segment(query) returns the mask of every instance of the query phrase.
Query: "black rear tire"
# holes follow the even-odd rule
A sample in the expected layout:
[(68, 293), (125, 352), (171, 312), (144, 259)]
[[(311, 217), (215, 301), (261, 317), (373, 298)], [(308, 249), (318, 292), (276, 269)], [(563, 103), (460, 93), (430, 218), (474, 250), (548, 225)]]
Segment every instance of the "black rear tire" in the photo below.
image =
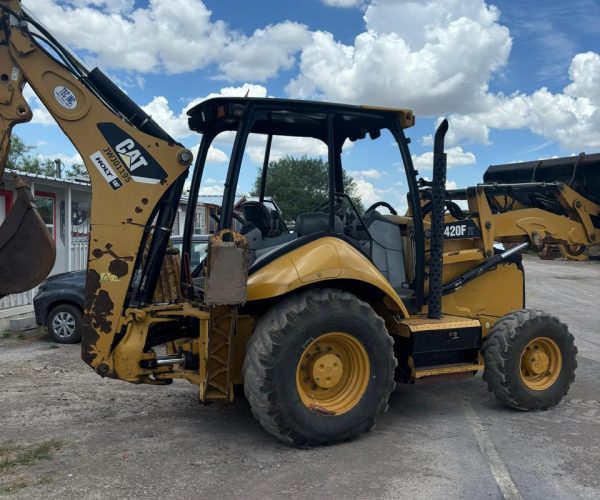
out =
[(73, 344), (81, 342), (83, 323), (83, 318), (81, 310), (77, 307), (71, 304), (59, 304), (52, 309), (48, 315), (47, 322), (47, 327), (50, 334), (56, 343), (67, 344)]
[[(538, 310), (519, 310), (506, 315), (495, 324), (484, 342), (483, 351), (485, 366), (483, 378), (487, 383), (489, 389), (501, 402), (510, 407), (527, 411), (545, 410), (559, 403), (568, 391), (575, 377), (577, 349), (574, 343), (574, 336), (568, 332), (568, 327), (557, 318)], [(549, 339), (551, 345), (555, 345), (560, 352), (560, 371), (555, 380), (549, 379), (547, 387), (534, 389), (527, 383), (523, 373), (522, 358), (526, 349), (538, 339)]]
[[(247, 346), (243, 369), (245, 394), (254, 415), (266, 430), (281, 441), (300, 447), (309, 447), (351, 440), (373, 428), (379, 414), (386, 411), (389, 395), (395, 387), (394, 372), (397, 364), (393, 351), (393, 342), (385, 327), (384, 321), (374, 312), (370, 305), (349, 293), (331, 289), (312, 289), (289, 297), (276, 304), (259, 320)], [(303, 403), (297, 384), (297, 369), (307, 347), (329, 332), (341, 332), (364, 347), (370, 367), (364, 378), (365, 389), (354, 406), (338, 414), (325, 413), (318, 408)]]

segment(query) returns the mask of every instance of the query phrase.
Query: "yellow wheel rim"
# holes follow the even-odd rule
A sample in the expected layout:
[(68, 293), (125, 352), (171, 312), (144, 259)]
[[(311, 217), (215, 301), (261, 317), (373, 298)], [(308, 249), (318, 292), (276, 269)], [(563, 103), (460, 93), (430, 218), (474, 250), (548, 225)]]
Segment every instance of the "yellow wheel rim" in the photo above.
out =
[(296, 383), (298, 392), (302, 401), (306, 407), (330, 415), (339, 415), (350, 411), (362, 398), (367, 388), (370, 377), (370, 363), (368, 355), (362, 343), (351, 335), (339, 332), (323, 334), (307, 346), (299, 360), (296, 373)]
[(562, 366), (562, 355), (560, 349), (554, 340), (546, 337), (541, 337), (531, 340), (522, 353), (520, 361), (520, 373), (523, 383), (530, 389), (539, 391), (547, 389), (553, 385), (559, 377)]

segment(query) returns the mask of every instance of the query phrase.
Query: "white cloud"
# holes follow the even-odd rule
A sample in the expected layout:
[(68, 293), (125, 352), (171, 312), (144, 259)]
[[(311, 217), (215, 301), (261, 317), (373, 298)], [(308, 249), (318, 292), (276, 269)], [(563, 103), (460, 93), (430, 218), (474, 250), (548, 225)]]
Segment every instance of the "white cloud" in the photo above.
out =
[(84, 163), (80, 155), (76, 153), (69, 155), (63, 153), (57, 154), (47, 154), (37, 153), (36, 158), (41, 162), (60, 160), (63, 166), (63, 172), (65, 167), (69, 167), (75, 164), (82, 164)]
[(302, 50), (300, 61), (300, 73), (286, 88), (290, 95), (300, 97), (314, 97), (351, 102), (413, 108), (418, 116), (452, 112), (466, 113), (486, 109), (490, 76), (506, 64), (512, 43), (508, 29), (498, 23), (499, 13), (496, 8), (486, 5), (483, 0), (430, 0), (423, 2), (400, 0), (373, 0), (365, 12), (366, 31), (357, 36), (353, 45), (346, 45), (336, 41), (331, 33), (321, 32), (313, 33), (312, 42)]
[[(229, 161), (229, 156), (225, 152), (220, 149), (213, 146), (210, 146), (207, 156), (206, 163), (224, 163)], [(194, 154), (194, 157), (196, 157), (199, 151), (200, 144), (199, 144), (192, 148), (191, 148)]]
[(221, 180), (213, 178), (207, 178), (202, 180), (201, 186), (199, 192), (200, 195), (222, 195), (224, 191), (224, 183), (225, 181), (221, 179)]
[[(219, 92), (211, 93), (209, 95), (192, 99), (179, 111), (174, 111), (170, 106), (168, 99), (163, 96), (155, 96), (148, 104), (140, 106), (147, 113), (163, 128), (178, 141), (196, 134), (188, 128), (187, 110), (207, 99), (218, 97), (234, 97), (238, 96), (261, 97), (267, 97), (267, 89), (263, 86), (255, 84), (246, 83), (240, 86), (222, 88)], [(56, 125), (55, 120), (30, 87), (26, 86), (23, 94), (32, 109), (33, 115), (32, 123), (47, 125)]]
[(148, 6), (135, 8), (132, 1), (122, 0), (106, 0), (102, 2), (92, 2), (77, 0), (64, 4), (46, 0), (25, 0), (24, 4), (46, 25), (52, 27), (52, 32), (72, 47), (86, 52), (87, 58), (106, 68), (123, 69), (146, 73), (166, 72), (172, 74), (194, 71), (215, 64), (223, 77), (233, 80), (250, 79), (260, 81), (276, 76), (279, 70), (289, 68), (294, 62), (294, 56), (310, 39), (308, 28), (303, 25), (288, 21), (256, 30), (250, 37), (235, 31), (222, 21), (212, 19), (212, 13), (201, 0), (149, 0)]
[[(453, 146), (461, 143), (490, 145), (489, 136), (490, 128), (484, 123), (473, 116), (463, 115), (451, 115), (449, 118), (449, 128), (445, 138), (445, 146)], [(423, 145), (428, 146), (433, 146), (433, 133), (423, 137)], [(436, 120), (435, 127), (436, 130), (444, 117), (440, 117)]]
[(253, 80), (264, 81), (277, 75), (279, 69), (290, 69), (295, 62), (295, 52), (310, 41), (310, 34), (306, 26), (296, 23), (287, 21), (276, 25), (270, 25), (263, 29), (256, 30), (250, 38), (240, 38), (230, 43), (223, 51), (223, 62), (219, 62), (221, 76), (229, 80), (246, 80), (251, 74)]
[(199, 190), (199, 195), (202, 196), (208, 196), (212, 195), (215, 196), (219, 196), (223, 195), (224, 191), (224, 186), (222, 185), (210, 185), (208, 186), (201, 186)]
[(385, 175), (387, 175), (387, 172), (374, 169), (367, 169), (369, 170), (364, 170), (356, 171), (358, 170), (349, 171), (348, 173), (351, 177), (356, 178), (360, 177), (362, 178), (381, 179)]
[(360, 6), (363, 2), (363, 0), (321, 0), (324, 4), (331, 7), (350, 8), (356, 7)]
[[(460, 140), (468, 139), (472, 142), (487, 143), (489, 129), (514, 129), (527, 128), (533, 132), (558, 143), (563, 149), (572, 150), (596, 149), (600, 147), (600, 136), (597, 132), (600, 128), (600, 54), (588, 52), (575, 55), (572, 60), (569, 69), (570, 84), (565, 87), (562, 92), (554, 93), (544, 87), (530, 94), (516, 93), (510, 96), (500, 94), (488, 96), (489, 104), (488, 109), (468, 116), (450, 116), (451, 130), (454, 122), (458, 124), (455, 136)], [(426, 137), (424, 142), (430, 142), (430, 138)]]
[(172, 110), (166, 97), (162, 96), (155, 96), (153, 100), (142, 108), (147, 113), (152, 116), (155, 121), (170, 134), (177, 139), (181, 139), (196, 134), (188, 128), (188, 120), (187, 111), (194, 106), (207, 99), (217, 97), (239, 97), (248, 95), (250, 97), (266, 97), (267, 93), (266, 88), (260, 85), (250, 84), (247, 83), (238, 87), (227, 87), (223, 88), (217, 93), (212, 93), (207, 96), (195, 98), (191, 100), (178, 112)]
[[(177, 139), (181, 140), (196, 134), (188, 129), (188, 120), (187, 111), (192, 107), (207, 99), (218, 97), (239, 97), (243, 96), (256, 97), (267, 97), (268, 93), (266, 87), (259, 85), (247, 83), (237, 87), (226, 87), (217, 92), (190, 100), (180, 111), (174, 111), (171, 107), (169, 101), (163, 96), (157, 96), (149, 103), (141, 107), (170, 134)], [(311, 138), (279, 136), (275, 136), (273, 140), (270, 159), (275, 161), (287, 155), (296, 156), (322, 157), (327, 156), (327, 145), (319, 140)], [(218, 148), (230, 149), (235, 139), (235, 132), (223, 132), (215, 140), (209, 152), (207, 162), (225, 162), (229, 159), (226, 153)], [(262, 164), (266, 145), (266, 135), (251, 134), (248, 139), (246, 151), (251, 161), (257, 164)], [(344, 146), (345, 151), (353, 148), (353, 143), (347, 141)]]
[(356, 192), (362, 201), (365, 208), (379, 201), (387, 201), (397, 208), (402, 202), (402, 196), (405, 190), (401, 190), (402, 182), (396, 182), (391, 185), (388, 182), (387, 187), (383, 188), (376, 186), (372, 181), (378, 180), (387, 175), (387, 172), (373, 169), (359, 170), (349, 171), (348, 174), (353, 178), (356, 188)]
[(194, 134), (188, 127), (188, 122), (186, 113), (188, 109), (194, 105), (194, 101), (187, 104), (177, 115), (169, 106), (169, 102), (167, 98), (163, 96), (155, 96), (151, 102), (140, 107), (148, 114), (166, 131), (175, 138), (183, 138)]
[[(276, 76), (280, 70), (291, 70), (300, 52), (299, 71), (286, 86), (289, 96), (415, 108), (417, 116), (448, 116), (451, 122), (446, 145), (489, 144), (491, 130), (526, 128), (569, 151), (600, 148), (600, 54), (595, 52), (579, 53), (572, 58), (568, 74), (570, 82), (560, 91), (542, 88), (530, 93), (517, 92), (511, 95), (489, 92), (490, 81), (505, 68), (513, 44), (508, 28), (502, 25), (499, 11), (484, 0), (369, 0), (321, 0), (328, 5), (347, 6), (367, 5), (364, 15), (365, 28), (351, 44), (341, 43), (330, 33), (320, 31), (311, 33), (305, 25), (288, 21), (262, 27), (249, 34), (240, 33), (216, 18), (201, 0), (150, 0), (141, 7), (132, 0), (64, 0), (23, 0), (25, 4), (66, 43), (78, 49), (86, 59), (107, 67), (136, 71), (132, 76), (123, 76), (127, 84), (144, 85), (139, 73), (177, 73), (205, 69), (225, 79), (261, 81)], [(157, 96), (144, 107), (177, 138), (188, 137), (186, 110), (201, 99), (193, 99), (182, 109), (172, 109), (165, 97)], [(38, 100), (28, 93), (34, 113), (34, 123), (53, 124), (53, 120)], [(257, 85), (250, 95), (266, 95), (266, 88)], [(423, 137), (423, 144), (431, 144), (432, 137)], [(86, 20), (84, 30), (77, 20)], [(246, 87), (231, 86), (234, 92)], [(274, 154), (286, 154), (283, 147)], [(310, 150), (291, 145), (302, 152)]]
[(250, 83), (244, 83), (243, 85), (235, 87), (233, 86), (222, 88), (216, 93), (211, 93), (202, 98), (198, 99), (198, 102), (208, 99), (218, 97), (239, 97), (243, 96), (254, 97), (267, 97), (267, 90), (264, 86)]
[(119, 13), (130, 12), (134, 6), (135, 0), (104, 0), (93, 2), (95, 1), (81, 0), (67, 0), (66, 4), (67, 3), (72, 5), (76, 7), (93, 7), (105, 9), (109, 12), (114, 13)]
[(378, 188), (372, 183), (361, 178), (354, 179), (356, 186), (356, 192), (362, 201), (365, 208), (366, 208), (376, 202), (385, 200), (390, 197), (390, 195), (393, 191), (391, 188), (385, 189)]
[[(328, 153), (327, 145), (318, 139), (302, 137), (274, 136), (270, 156), (270, 161), (276, 161), (287, 155), (297, 157), (303, 156), (314, 157), (326, 157)], [(247, 154), (252, 162), (259, 165), (263, 163), (266, 144), (266, 136), (253, 134), (249, 138), (247, 148)]]
[[(600, 54), (593, 51), (574, 55), (569, 68), (569, 84), (560, 92), (553, 92), (544, 87), (529, 94), (518, 92), (512, 95), (489, 92), (490, 81), (505, 68), (511, 49), (512, 41), (508, 28), (502, 25), (498, 9), (482, 0), (371, 0), (364, 14), (365, 30), (349, 45), (337, 41), (330, 32), (314, 32), (310, 43), (301, 50), (299, 74), (285, 87), (290, 96), (413, 108), (418, 116), (449, 115), (450, 125), (446, 145), (478, 144), (489, 145), (491, 129), (526, 129), (558, 143), (565, 150), (595, 149), (600, 146)], [(432, 135), (422, 138), (425, 145), (431, 145)]]
[(28, 84), (26, 85), (23, 91), (23, 96), (32, 110), (33, 117), (30, 123), (44, 125), (48, 125), (52, 126), (57, 124), (52, 116)]
[(207, 156), (207, 163), (221, 163), (228, 162), (229, 158), (226, 153), (219, 149), (212, 146), (210, 146)]
[(569, 69), (569, 78), (573, 82), (564, 89), (565, 94), (578, 98), (588, 98), (595, 105), (600, 104), (600, 54), (593, 52), (587, 52), (575, 55), (572, 60)]
[[(447, 164), (448, 168), (456, 166), (472, 165), (476, 163), (476, 156), (471, 152), (465, 152), (459, 145), (446, 149), (447, 159)], [(427, 170), (431, 170), (433, 167), (433, 152), (427, 152), (420, 155), (412, 155), (413, 164), (416, 169), (420, 171)]]

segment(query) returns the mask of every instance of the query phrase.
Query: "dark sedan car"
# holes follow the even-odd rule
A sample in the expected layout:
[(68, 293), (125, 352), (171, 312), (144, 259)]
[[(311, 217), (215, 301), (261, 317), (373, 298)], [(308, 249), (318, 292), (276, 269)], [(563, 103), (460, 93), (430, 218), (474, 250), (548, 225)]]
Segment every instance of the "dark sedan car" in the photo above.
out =
[(47, 326), (49, 332), (58, 343), (76, 343), (80, 341), (83, 324), (83, 317), (86, 271), (78, 271), (54, 275), (50, 277), (39, 286), (38, 291), (33, 300), (37, 324)]
[[(49, 332), (57, 343), (80, 343), (83, 324), (83, 317), (86, 271), (75, 271), (55, 275), (50, 277), (41, 284), (33, 301), (35, 311), (36, 321), (39, 325), (47, 326)], [(192, 248), (191, 263), (192, 269), (198, 265), (205, 256), (209, 235), (194, 235)], [(171, 244), (181, 252), (182, 242), (182, 237), (172, 237)]]

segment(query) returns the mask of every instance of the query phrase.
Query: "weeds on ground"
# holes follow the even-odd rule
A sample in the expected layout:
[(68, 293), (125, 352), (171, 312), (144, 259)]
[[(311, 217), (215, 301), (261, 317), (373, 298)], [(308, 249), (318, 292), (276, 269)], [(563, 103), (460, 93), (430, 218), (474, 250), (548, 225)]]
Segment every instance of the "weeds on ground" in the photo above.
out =
[(6, 494), (13, 493), (26, 487), (30, 484), (25, 478), (20, 477), (4, 485), (0, 486), (0, 494)]
[(53, 482), (54, 478), (49, 475), (43, 475), (38, 481), (30, 482), (26, 477), (20, 477), (6, 484), (0, 486), (0, 494), (7, 494), (14, 493), (29, 486), (43, 485), (48, 484)]
[(10, 337), (11, 335), (11, 331), (9, 330), (4, 330), (1, 335), (1, 338), (5, 339)]
[(61, 347), (58, 345), (53, 343), (48, 346), (48, 349), (58, 349)]
[(63, 444), (57, 440), (49, 440), (38, 444), (25, 446), (16, 444), (12, 442), (0, 444), (0, 472), (15, 466), (30, 465), (41, 460), (49, 459), (54, 451), (58, 450)]

